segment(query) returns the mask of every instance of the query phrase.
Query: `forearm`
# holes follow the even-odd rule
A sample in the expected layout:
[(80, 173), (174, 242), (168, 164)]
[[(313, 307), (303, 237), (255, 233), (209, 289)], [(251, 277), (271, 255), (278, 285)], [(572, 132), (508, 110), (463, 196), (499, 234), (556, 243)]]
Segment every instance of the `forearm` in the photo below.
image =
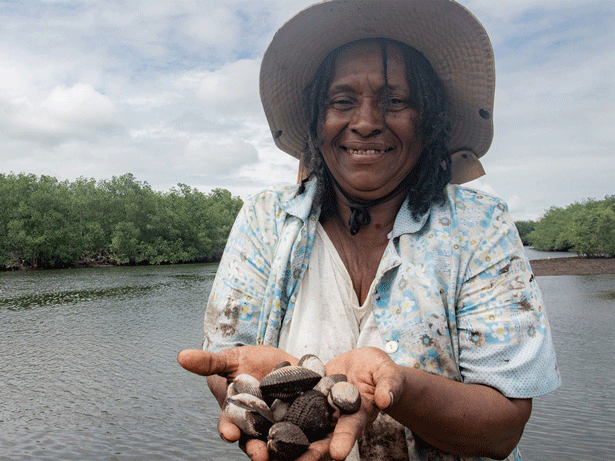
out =
[(409, 428), (413, 433), (431, 445), (443, 451), (466, 456), (484, 456), (492, 458), (505, 458), (517, 445), (531, 411), (531, 399), (509, 399), (494, 389), (486, 386), (460, 383), (435, 375), (400, 366), (403, 379), (403, 390), (387, 413)]

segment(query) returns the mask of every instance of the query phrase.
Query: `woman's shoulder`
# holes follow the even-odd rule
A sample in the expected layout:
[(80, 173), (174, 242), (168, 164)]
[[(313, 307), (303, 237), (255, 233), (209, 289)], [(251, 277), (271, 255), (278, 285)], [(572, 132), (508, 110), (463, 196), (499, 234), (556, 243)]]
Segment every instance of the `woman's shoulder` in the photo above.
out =
[(264, 202), (284, 202), (296, 196), (299, 185), (295, 184), (278, 184), (248, 195), (245, 202), (255, 203)]
[(446, 190), (447, 196), (451, 205), (457, 207), (461, 205), (462, 209), (464, 204), (472, 204), (475, 206), (490, 208), (496, 207), (497, 208), (508, 208), (504, 200), (492, 193), (467, 186), (457, 185), (448, 185)]
[(275, 185), (252, 194), (248, 195), (244, 202), (244, 207), (251, 209), (258, 210), (271, 211), (275, 209), (279, 209), (281, 205), (293, 199), (297, 194), (299, 185), (287, 184), (282, 184), (278, 185)]
[(257, 212), (273, 213), (278, 217), (285, 215), (292, 215), (304, 221), (308, 219), (314, 211), (312, 207), (317, 189), (316, 180), (311, 180), (302, 188), (300, 184), (274, 186), (248, 197), (244, 204), (244, 206)]
[(448, 185), (446, 191), (447, 198), (445, 207), (451, 212), (457, 215), (461, 218), (465, 215), (474, 219), (478, 213), (491, 216), (495, 214), (508, 213), (508, 206), (504, 200), (491, 193), (470, 187), (457, 185)]
[(449, 185), (447, 188), (447, 199), (445, 205), (439, 210), (442, 214), (449, 215), (458, 226), (472, 228), (481, 227), (485, 228), (491, 226), (496, 220), (505, 223), (510, 223), (512, 220), (508, 211), (508, 206), (504, 200), (490, 193), (470, 187), (457, 185)]

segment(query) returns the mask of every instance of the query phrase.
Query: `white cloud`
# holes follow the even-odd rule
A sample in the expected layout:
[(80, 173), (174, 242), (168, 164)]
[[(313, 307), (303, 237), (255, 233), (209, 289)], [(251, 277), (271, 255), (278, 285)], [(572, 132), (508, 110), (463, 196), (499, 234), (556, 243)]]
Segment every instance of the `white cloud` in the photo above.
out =
[(55, 140), (55, 142), (63, 142), (75, 138), (92, 140), (113, 132), (120, 129), (121, 125), (118, 120), (118, 114), (113, 104), (108, 97), (97, 92), (90, 84), (76, 84), (71, 87), (60, 85), (53, 88), (46, 98), (41, 101), (31, 100), (21, 98), (14, 101), (3, 101), (4, 109), (0, 118), (0, 128), (9, 137), (38, 139), (43, 140)]
[(259, 113), (261, 106), (259, 96), (258, 77), (260, 62), (253, 60), (243, 59), (226, 65), (216, 71), (210, 72), (204, 72), (194, 76), (198, 82), (196, 93), (205, 107), (216, 112), (220, 116), (235, 115), (241, 117), (252, 116)]
[(186, 144), (184, 155), (185, 164), (181, 166), (185, 173), (192, 172), (199, 172), (198, 174), (210, 176), (220, 175), (225, 176), (229, 176), (238, 171), (242, 166), (255, 164), (258, 160), (258, 153), (254, 146), (243, 141), (230, 139), (224, 140), (196, 139), (191, 139)]
[(189, 36), (195, 39), (204, 47), (217, 48), (226, 51), (230, 50), (234, 48), (241, 34), (238, 20), (230, 9), (222, 7), (208, 9), (205, 14), (193, 14), (188, 17), (185, 23), (184, 32)]

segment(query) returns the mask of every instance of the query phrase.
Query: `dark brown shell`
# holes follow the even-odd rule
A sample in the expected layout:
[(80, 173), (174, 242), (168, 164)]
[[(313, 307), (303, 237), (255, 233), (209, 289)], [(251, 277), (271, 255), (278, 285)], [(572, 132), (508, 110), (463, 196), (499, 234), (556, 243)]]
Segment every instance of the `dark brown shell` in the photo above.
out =
[(326, 436), (330, 429), (331, 419), (332, 414), (326, 398), (322, 393), (314, 390), (308, 390), (297, 397), (291, 405), (283, 421), (289, 422), (298, 426), (305, 434), (310, 442), (322, 439)]
[(263, 395), (267, 399), (276, 399), (288, 400), (313, 387), (322, 378), (319, 374), (311, 370), (297, 366), (288, 366), (272, 371), (261, 380), (260, 389)]
[(278, 422), (272, 426), (269, 432), (267, 445), (270, 456), (280, 461), (294, 460), (306, 452), (310, 444), (307, 437), (299, 427), (289, 422)]
[(331, 406), (337, 409), (342, 413), (348, 414), (357, 412), (361, 406), (361, 396), (357, 388), (353, 384), (346, 382), (337, 382), (330, 390), (328, 397), (328, 401)]

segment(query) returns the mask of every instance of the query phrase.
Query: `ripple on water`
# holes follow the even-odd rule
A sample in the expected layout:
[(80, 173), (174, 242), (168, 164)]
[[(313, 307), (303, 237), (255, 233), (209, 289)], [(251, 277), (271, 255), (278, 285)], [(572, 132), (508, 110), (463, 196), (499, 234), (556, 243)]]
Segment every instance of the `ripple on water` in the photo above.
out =
[[(236, 445), (225, 444), (217, 434), (218, 405), (210, 394), (203, 378), (184, 371), (175, 361), (180, 349), (200, 347), (204, 307), (215, 271), (216, 265), (196, 265), (67, 271), (16, 274), (0, 273), (0, 317), (2, 349), (0, 356), (0, 455), (1, 461), (59, 460), (125, 460), (242, 461), (246, 458)], [(526, 461), (615, 460), (615, 376), (612, 365), (612, 352), (615, 348), (615, 303), (612, 297), (599, 294), (613, 292), (615, 277), (538, 277), (553, 332), (563, 384), (556, 392), (534, 399), (534, 410), (520, 445)]]

